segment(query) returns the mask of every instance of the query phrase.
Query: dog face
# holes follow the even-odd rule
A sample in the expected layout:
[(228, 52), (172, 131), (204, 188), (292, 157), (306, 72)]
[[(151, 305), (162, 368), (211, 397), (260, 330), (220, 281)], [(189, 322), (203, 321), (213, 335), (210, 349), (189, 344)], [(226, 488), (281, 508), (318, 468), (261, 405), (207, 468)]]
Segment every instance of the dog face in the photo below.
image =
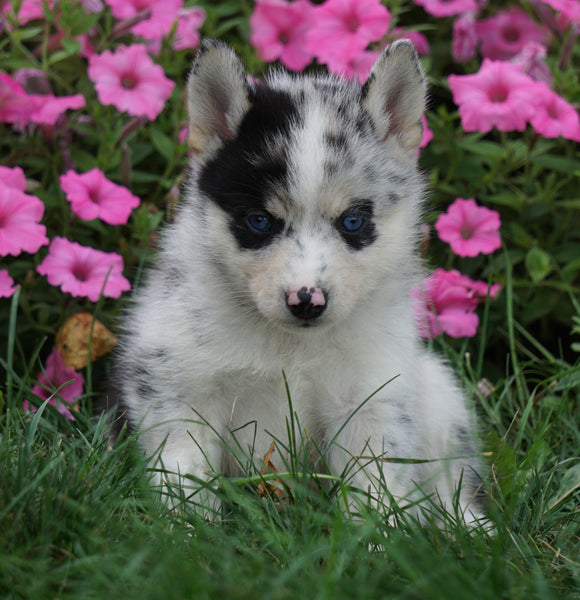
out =
[(412, 256), (417, 207), (423, 191), (414, 158), (421, 137), (420, 118), (424, 110), (425, 83), (416, 55), (408, 43), (395, 44), (382, 54), (363, 88), (331, 76), (295, 77), (279, 72), (250, 87), (235, 54), (226, 47), (214, 42), (203, 45), (189, 80), (190, 143), (197, 163), (194, 196), (203, 215), (203, 232), (213, 264), (228, 283), (228, 294), (248, 312), (287, 328), (319, 326), (339, 323), (362, 306), (361, 300), (390, 281)]

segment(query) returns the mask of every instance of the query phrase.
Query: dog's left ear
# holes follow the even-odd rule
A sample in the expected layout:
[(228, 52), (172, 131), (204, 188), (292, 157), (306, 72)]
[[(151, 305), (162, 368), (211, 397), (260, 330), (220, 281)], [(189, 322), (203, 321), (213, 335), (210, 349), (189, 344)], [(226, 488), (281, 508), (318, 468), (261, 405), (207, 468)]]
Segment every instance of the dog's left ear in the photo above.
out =
[(245, 76), (242, 64), (235, 52), (224, 43), (213, 40), (205, 40), (197, 54), (187, 83), (189, 122), (189, 144), (197, 158), (204, 158), (211, 156), (224, 141), (234, 137), (243, 118), (250, 108), (250, 87)]
[(362, 89), (363, 105), (372, 118), (377, 134), (383, 141), (394, 135), (401, 146), (411, 155), (415, 155), (420, 143), (422, 135), (421, 117), (425, 108), (427, 86), (423, 71), (413, 45), (407, 40), (399, 40), (386, 48), (376, 61), (367, 80)]

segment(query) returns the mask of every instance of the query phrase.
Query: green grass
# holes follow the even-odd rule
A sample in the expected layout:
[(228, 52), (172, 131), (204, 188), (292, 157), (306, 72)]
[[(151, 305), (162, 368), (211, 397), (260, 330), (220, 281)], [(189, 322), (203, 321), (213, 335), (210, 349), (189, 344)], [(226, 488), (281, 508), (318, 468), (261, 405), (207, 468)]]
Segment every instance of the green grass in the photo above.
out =
[[(212, 524), (202, 518), (192, 503), (170, 511), (148, 485), (147, 465), (130, 435), (109, 448), (106, 419), (79, 414), (72, 424), (46, 404), (33, 414), (20, 410), (30, 382), (13, 371), (14, 390), (0, 412), (0, 599), (95, 598), (183, 599), (188, 598), (369, 598), (545, 600), (580, 597), (580, 430), (578, 404), (580, 369), (561, 363), (524, 335), (513, 339), (512, 346), (527, 362), (509, 359), (516, 374), (500, 382), (487, 398), (475, 392), (490, 470), (490, 515), (496, 528), (492, 537), (482, 529), (468, 530), (451, 515), (445, 516), (441, 527), (419, 525), (404, 509), (390, 508), (400, 526), (389, 526), (384, 514), (369, 509), (363, 519), (353, 519), (340, 508), (343, 486), (337, 484), (335, 493), (315, 493), (297, 478), (293, 503), (278, 504), (258, 494), (255, 482), (214, 481), (227, 508), (223, 518)], [(467, 361), (464, 376), (467, 387), (476, 390)]]

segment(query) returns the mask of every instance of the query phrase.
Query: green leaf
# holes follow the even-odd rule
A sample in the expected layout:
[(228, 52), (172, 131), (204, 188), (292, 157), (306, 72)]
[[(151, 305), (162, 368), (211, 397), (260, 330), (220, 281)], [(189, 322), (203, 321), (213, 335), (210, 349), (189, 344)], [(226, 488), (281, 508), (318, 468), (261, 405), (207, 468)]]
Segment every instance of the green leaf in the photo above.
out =
[(548, 504), (549, 507), (553, 507), (560, 503), (560, 502), (573, 494), (580, 488), (580, 463), (577, 463), (566, 470), (560, 483), (558, 491), (550, 500)]
[(567, 175), (577, 172), (579, 167), (577, 159), (570, 159), (568, 158), (550, 155), (540, 155), (532, 158), (533, 165), (534, 164), (549, 170), (553, 170), (561, 172)]
[(460, 147), (476, 155), (484, 157), (493, 161), (500, 160), (505, 156), (505, 151), (502, 146), (496, 143), (484, 140), (467, 138), (459, 142)]
[(525, 261), (525, 265), (528, 273), (534, 283), (537, 283), (543, 280), (549, 273), (552, 269), (550, 255), (546, 252), (536, 247), (532, 247), (527, 253)]
[(157, 151), (167, 160), (171, 160), (174, 154), (175, 149), (175, 145), (173, 141), (166, 135), (156, 128), (152, 128), (151, 132), (151, 136), (152, 142)]

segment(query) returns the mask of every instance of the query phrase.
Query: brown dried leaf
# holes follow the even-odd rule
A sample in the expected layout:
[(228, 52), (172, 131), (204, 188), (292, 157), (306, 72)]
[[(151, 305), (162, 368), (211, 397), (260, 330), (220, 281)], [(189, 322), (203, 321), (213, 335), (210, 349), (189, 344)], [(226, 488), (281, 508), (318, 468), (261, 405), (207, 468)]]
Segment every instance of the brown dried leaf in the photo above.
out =
[(56, 337), (56, 345), (66, 365), (76, 370), (83, 368), (88, 364), (89, 348), (89, 339), (91, 343), (91, 362), (110, 352), (117, 342), (117, 338), (99, 321), (89, 313), (82, 312), (72, 315), (58, 331)]
[[(264, 481), (258, 485), (258, 494), (262, 497), (267, 497), (284, 502), (288, 502), (288, 497), (286, 492), (284, 483), (279, 479), (275, 479), (270, 481)], [(272, 442), (268, 451), (263, 458), (264, 467), (260, 468), (260, 474), (265, 475), (275, 473), (280, 473), (271, 461), (271, 457), (275, 449), (275, 443)]]

